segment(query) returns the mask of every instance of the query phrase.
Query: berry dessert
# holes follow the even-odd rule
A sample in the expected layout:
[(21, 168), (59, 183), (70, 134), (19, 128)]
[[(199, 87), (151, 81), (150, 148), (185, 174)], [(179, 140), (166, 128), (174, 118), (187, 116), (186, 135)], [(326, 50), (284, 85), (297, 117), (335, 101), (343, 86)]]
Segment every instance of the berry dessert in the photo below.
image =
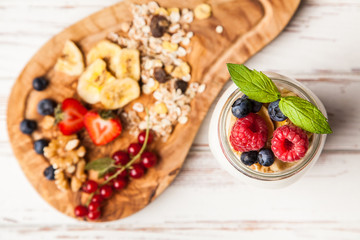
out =
[(255, 70), (251, 70), (243, 65), (228, 64), (228, 69), (234, 82), (244, 94), (242, 97), (236, 99), (231, 106), (231, 113), (228, 114), (229, 129), (228, 130), (228, 140), (233, 151), (238, 155), (241, 162), (248, 167), (256, 171), (267, 173), (271, 173), (283, 171), (292, 167), (300, 163), (306, 155), (308, 150), (311, 146), (314, 134), (330, 134), (331, 130), (326, 119), (320, 111), (316, 107), (306, 100), (301, 98), (295, 93), (285, 88), (279, 88), (264, 74)]

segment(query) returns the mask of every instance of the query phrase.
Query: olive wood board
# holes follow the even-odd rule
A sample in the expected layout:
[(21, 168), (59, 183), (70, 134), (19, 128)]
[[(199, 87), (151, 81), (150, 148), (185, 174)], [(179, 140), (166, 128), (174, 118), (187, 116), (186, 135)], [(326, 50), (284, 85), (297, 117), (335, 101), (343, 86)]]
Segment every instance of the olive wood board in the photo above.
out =
[[(129, 185), (106, 202), (102, 209), (102, 215), (99, 221), (110, 221), (126, 217), (144, 208), (165, 190), (178, 174), (199, 128), (213, 101), (229, 78), (226, 66), (226, 62), (243, 63), (275, 38), (284, 28), (295, 12), (301, 0), (210, 0), (206, 2), (212, 6), (212, 16), (204, 20), (195, 20), (190, 25), (190, 31), (194, 32), (190, 47), (192, 51), (186, 58), (192, 68), (191, 73), (193, 81), (206, 84), (206, 90), (194, 98), (191, 103), (191, 111), (188, 122), (184, 125), (177, 125), (167, 142), (157, 141), (152, 147), (157, 153), (160, 159), (157, 165), (148, 171), (143, 178), (130, 181)], [(33, 142), (36, 137), (36, 131), (32, 136), (24, 135), (18, 127), (23, 118), (33, 119), (39, 121), (43, 118), (36, 111), (37, 103), (44, 98), (51, 98), (59, 102), (68, 97), (76, 96), (75, 88), (77, 81), (77, 77), (70, 77), (54, 71), (53, 68), (66, 40), (73, 40), (85, 54), (98, 41), (105, 38), (109, 32), (120, 30), (122, 22), (131, 22), (132, 16), (130, 9), (130, 3), (144, 3), (148, 1), (123, 1), (91, 15), (69, 27), (49, 40), (32, 58), (25, 67), (14, 84), (9, 100), (7, 112), (7, 123), (10, 140), (13, 150), (25, 175), (39, 194), (50, 204), (59, 211), (74, 218), (73, 208), (86, 198), (85, 194), (58, 190), (53, 181), (47, 181), (43, 175), (43, 170), (50, 164), (43, 156), (36, 154), (33, 148)], [(83, 144), (87, 150), (86, 160), (91, 161), (100, 157), (109, 156), (117, 150), (125, 150), (128, 145), (135, 140), (126, 130), (114, 141), (104, 146), (94, 147), (85, 130), (79, 134)], [(171, 0), (158, 0), (159, 5), (163, 7), (193, 8), (205, 0), (185, 0), (181, 1)], [(38, 92), (32, 89), (32, 81), (35, 77), (43, 75), (50, 79), (50, 83), (46, 91)], [(142, 95), (140, 101), (148, 105), (151, 98)], [(216, 33), (215, 28), (219, 25), (223, 26), (224, 30), (221, 34)]]

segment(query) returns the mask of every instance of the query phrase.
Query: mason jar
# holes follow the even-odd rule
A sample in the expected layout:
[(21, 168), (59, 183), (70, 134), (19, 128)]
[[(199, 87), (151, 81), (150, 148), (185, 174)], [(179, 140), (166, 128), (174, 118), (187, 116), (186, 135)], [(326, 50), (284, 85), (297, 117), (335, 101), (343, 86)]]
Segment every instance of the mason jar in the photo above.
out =
[[(211, 151), (222, 167), (232, 175), (245, 182), (262, 187), (271, 188), (278, 188), (288, 186), (301, 178), (315, 163), (318, 159), (323, 149), (327, 134), (313, 134), (312, 140), (309, 145), (306, 155), (295, 164), (288, 168), (278, 172), (262, 172), (254, 170), (242, 163), (238, 154), (236, 154), (230, 144), (228, 134), (232, 126), (229, 118), (232, 114), (231, 109), (232, 105), (236, 99), (240, 98), (243, 94), (233, 82), (230, 87), (224, 92), (217, 103), (212, 115), (209, 128), (209, 143)], [(324, 106), (317, 96), (309, 89), (295, 79), (271, 72), (264, 72), (275, 84), (279, 90), (286, 89), (294, 93), (298, 96), (309, 101), (314, 105), (327, 117), (327, 114)]]

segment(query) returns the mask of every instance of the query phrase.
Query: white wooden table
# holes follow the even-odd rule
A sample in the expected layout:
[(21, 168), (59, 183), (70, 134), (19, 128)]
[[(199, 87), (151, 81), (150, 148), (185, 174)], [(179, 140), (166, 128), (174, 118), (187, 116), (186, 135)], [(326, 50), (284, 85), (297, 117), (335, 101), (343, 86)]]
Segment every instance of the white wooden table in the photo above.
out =
[(324, 151), (316, 165), (300, 181), (288, 188), (279, 190), (258, 189), (247, 186), (233, 178), (221, 169), (209, 151), (207, 136), (209, 116), (205, 119), (182, 170), (174, 182), (159, 198), (137, 214), (122, 220), (103, 224), (82, 223), (60, 214), (42, 200), (27, 181), (11, 151), (6, 130), (6, 117), (7, 99), (15, 79), (30, 57), (52, 36), (67, 26), (106, 6), (116, 3), (119, 0), (0, 0), (0, 197), (0, 240), (25, 239), (116, 239), (156, 239), (323, 239), (360, 239), (360, 29), (360, 0), (304, 0), (292, 21), (282, 34), (268, 46), (247, 62), (248, 67), (282, 73), (299, 79), (317, 94), (326, 106), (334, 133), (328, 139)]

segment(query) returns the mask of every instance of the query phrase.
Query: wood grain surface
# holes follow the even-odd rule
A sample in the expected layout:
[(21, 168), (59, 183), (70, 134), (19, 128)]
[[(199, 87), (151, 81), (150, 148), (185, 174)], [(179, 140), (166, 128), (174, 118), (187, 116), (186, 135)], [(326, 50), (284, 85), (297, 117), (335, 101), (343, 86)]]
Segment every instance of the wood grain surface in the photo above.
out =
[[(207, 20), (193, 22), (189, 29), (194, 32), (195, 37), (190, 46), (192, 51), (187, 60), (192, 67), (192, 76), (194, 81), (206, 84), (206, 90), (194, 98), (191, 104), (192, 110), (187, 124), (175, 127), (171, 136), (166, 143), (157, 142), (153, 150), (159, 155), (160, 161), (154, 169), (149, 169), (145, 177), (135, 181), (130, 181), (127, 187), (105, 204), (100, 221), (109, 221), (126, 217), (145, 207), (167, 188), (179, 172), (199, 128), (211, 104), (229, 77), (225, 65), (228, 62), (242, 63), (276, 37), (288, 22), (301, 0), (282, 1), (274, 2), (266, 0), (254, 0), (234, 1), (214, 0), (209, 2), (212, 7), (212, 17)], [(126, 1), (117, 4), (95, 13), (66, 29), (54, 37), (42, 47), (28, 63), (16, 81), (9, 99), (7, 118), (10, 141), (21, 166), (25, 174), (31, 183), (44, 199), (61, 212), (74, 217), (74, 208), (86, 200), (81, 192), (59, 191), (53, 182), (46, 181), (40, 172), (48, 166), (47, 160), (33, 150), (34, 139), (21, 133), (19, 125), (24, 118), (36, 120), (40, 122), (42, 118), (36, 111), (36, 106), (41, 99), (51, 98), (60, 103), (64, 98), (76, 96), (74, 84), (78, 80), (74, 77), (68, 77), (62, 73), (54, 71), (53, 67), (61, 53), (65, 41), (69, 39), (77, 43), (82, 50), (86, 52), (100, 40), (105, 38), (110, 31), (120, 31), (122, 22), (132, 22), (131, 3)], [(105, 156), (110, 156), (117, 150), (122, 150), (135, 140), (129, 133), (123, 132), (120, 138), (104, 146), (95, 148), (87, 134), (81, 134), (82, 143), (87, 150), (87, 160), (92, 161)], [(177, 7), (194, 9), (201, 1), (184, 1), (180, 2), (175, 1), (159, 1), (160, 6), (167, 7)], [(45, 91), (39, 92), (32, 89), (32, 80), (38, 76), (46, 76), (51, 83)], [(223, 34), (214, 34), (213, 26), (220, 25), (225, 29)], [(143, 96), (138, 100), (144, 103), (149, 103), (149, 97)], [(242, 27), (232, 28), (234, 21)], [(143, 3), (147, 1), (136, 1), (136, 3)]]
[(295, 77), (315, 92), (323, 102), (328, 111), (334, 134), (329, 136), (324, 151), (316, 165), (298, 182), (291, 187), (275, 191), (249, 187), (233, 178), (221, 169), (209, 151), (207, 137), (209, 113), (205, 119), (196, 137), (182, 169), (172, 185), (155, 201), (139, 213), (120, 221), (100, 224), (82, 223), (60, 214), (43, 201), (25, 178), (11, 150), (6, 130), (6, 110), (11, 88), (18, 74), (34, 53), (52, 36), (71, 24), (107, 6), (117, 3), (117, 0), (74, 0), (70, 1), (24, 0), (1, 0), (0, 5), (0, 157), (3, 169), (0, 175), (0, 239), (110, 239), (114, 238), (133, 239), (237, 239), (241, 238), (252, 239), (360, 239), (360, 196), (359, 183), (360, 135), (359, 125), (360, 111), (360, 52), (356, 51), (360, 38), (356, 23), (360, 22), (360, 4), (358, 0), (339, 1), (335, 0), (304, 0), (294, 18), (278, 38), (245, 63), (248, 67), (276, 72)]

